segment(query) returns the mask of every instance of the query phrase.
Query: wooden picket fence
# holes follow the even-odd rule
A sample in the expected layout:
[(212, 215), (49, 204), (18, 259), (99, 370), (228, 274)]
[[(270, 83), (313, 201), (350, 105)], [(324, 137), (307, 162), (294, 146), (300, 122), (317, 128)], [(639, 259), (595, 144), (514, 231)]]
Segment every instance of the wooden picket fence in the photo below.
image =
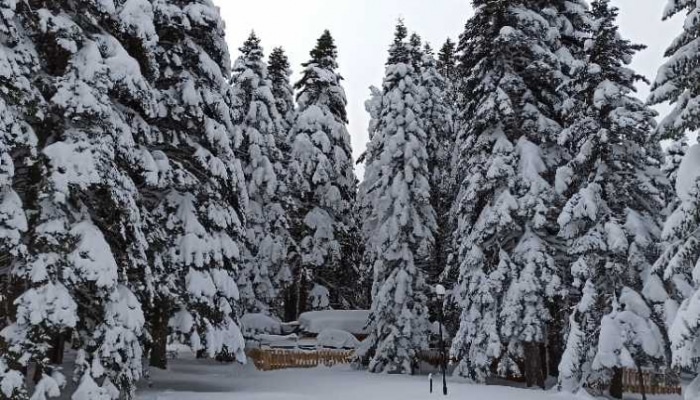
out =
[(644, 393), (648, 395), (661, 395), (676, 394), (681, 395), (682, 390), (679, 377), (675, 373), (664, 372), (642, 371), (640, 380), (640, 374), (637, 370), (629, 369), (623, 369), (623, 388), (624, 392), (637, 394)]
[(320, 366), (332, 367), (336, 365), (351, 364), (355, 356), (354, 350), (333, 350), (321, 349), (313, 351), (290, 350), (278, 349), (252, 349), (248, 351), (248, 356), (258, 370), (265, 371), (269, 371), (292, 368), (314, 368)]

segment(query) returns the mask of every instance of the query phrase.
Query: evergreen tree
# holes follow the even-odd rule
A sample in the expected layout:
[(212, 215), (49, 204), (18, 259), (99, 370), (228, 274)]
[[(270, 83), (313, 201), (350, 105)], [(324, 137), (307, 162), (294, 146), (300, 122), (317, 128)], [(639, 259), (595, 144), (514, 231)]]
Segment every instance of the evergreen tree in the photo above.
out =
[(165, 347), (169, 334), (175, 340), (190, 346), (201, 355), (213, 356), (217, 355), (242, 360), (244, 342), (236, 320), (240, 309), (238, 288), (236, 283), (244, 242), (244, 211), (247, 205), (247, 194), (243, 172), (234, 150), (243, 141), (232, 120), (233, 94), (228, 82), (231, 76), (229, 52), (224, 38), (224, 25), (216, 8), (210, 0), (191, 0), (174, 2), (160, 0), (153, 2), (153, 12), (158, 39), (155, 56), (157, 61), (154, 85), (157, 91), (159, 111), (148, 140), (148, 147), (153, 155), (153, 180), (142, 189), (148, 193), (146, 204), (153, 219), (151, 260), (158, 287), (148, 318), (154, 345), (151, 356), (152, 365), (166, 367)]
[(572, 160), (557, 171), (557, 191), (569, 198), (559, 218), (561, 233), (574, 260), (571, 271), (578, 300), (570, 320), (570, 329), (565, 353), (560, 369), (560, 383), (566, 390), (576, 390), (584, 384), (600, 387), (621, 378), (621, 368), (663, 363), (666, 358), (667, 338), (664, 325), (663, 306), (666, 296), (660, 277), (653, 273), (652, 264), (658, 255), (659, 211), (664, 206), (665, 182), (660, 170), (660, 150), (650, 134), (655, 126), (655, 113), (634, 97), (635, 83), (643, 78), (627, 67), (634, 54), (643, 47), (621, 38), (616, 24), (617, 10), (609, 5), (609, 0), (597, 0), (592, 3), (590, 37), (586, 46), (586, 64), (568, 85), (572, 90), (573, 103), (577, 105), (570, 116), (572, 123), (561, 133), (560, 142), (574, 151)]
[(268, 313), (275, 308), (279, 293), (292, 278), (288, 265), (288, 249), (293, 246), (287, 220), (285, 174), (282, 151), (276, 146), (284, 131), (282, 118), (277, 110), (276, 100), (273, 94), (273, 85), (268, 73), (259, 39), (253, 33), (240, 50), (242, 54), (234, 65), (232, 86), (234, 93), (234, 123), (236, 134), (242, 136), (241, 156), (249, 197), (246, 213), (248, 246), (244, 252), (245, 265), (240, 278), (242, 300), (246, 311)]
[(428, 347), (429, 320), (427, 303), (429, 290), (423, 270), (431, 255), (433, 235), (436, 228), (435, 213), (430, 202), (429, 160), (427, 150), (428, 138), (420, 118), (423, 113), (421, 102), (426, 96), (420, 85), (421, 77), (414, 69), (410, 45), (405, 42), (405, 27), (399, 23), (384, 80), (381, 111), (372, 140), (363, 184), (364, 202), (370, 206), (362, 228), (373, 269), (371, 332), (367, 344), (375, 352), (368, 368), (373, 372), (413, 373), (416, 353)]
[(458, 67), (457, 44), (449, 38), (448, 38), (439, 51), (437, 59), (437, 68), (440, 74), (449, 82), (455, 83), (458, 78)]
[(331, 35), (326, 30), (311, 53), (311, 60), (303, 65), (304, 69), (301, 80), (296, 84), (298, 109), (296, 120), (291, 132), (290, 191), (294, 196), (295, 216), (293, 220), (293, 235), (300, 248), (294, 271), (295, 281), (295, 297), (287, 302), (293, 303), (295, 317), (306, 308), (309, 284), (319, 285), (330, 290), (329, 305), (342, 307), (354, 290), (347, 282), (358, 282), (355, 250), (355, 238), (356, 225), (353, 208), (355, 202), (357, 181), (354, 175), (350, 139), (347, 129), (346, 96), (341, 84), (342, 77), (337, 73), (337, 50)]
[[(698, 211), (700, 204), (700, 187), (697, 180), (699, 152), (697, 144), (686, 150), (687, 134), (700, 130), (700, 108), (696, 100), (698, 94), (698, 62), (700, 55), (694, 49), (699, 43), (700, 22), (697, 17), (700, 7), (697, 2), (686, 0), (668, 0), (664, 20), (683, 13), (686, 17), (682, 31), (667, 50), (666, 55), (668, 59), (659, 71), (649, 100), (650, 104), (672, 103), (673, 109), (660, 123), (657, 132), (658, 138), (672, 140), (673, 144), (669, 150), (670, 156), (667, 163), (667, 171), (677, 188), (672, 205), (676, 208), (666, 222), (662, 236), (667, 248), (656, 264), (671, 284), (669, 292), (678, 310), (670, 329), (674, 366), (698, 371), (700, 367), (700, 320), (698, 311), (700, 302), (700, 274), (698, 270), (700, 255), (700, 240), (697, 233), (700, 222)], [(686, 398), (694, 398), (700, 391), (700, 377), (687, 390)], [(685, 158), (679, 162), (685, 153)]]
[[(32, 127), (39, 120), (32, 111), (45, 108), (41, 95), (31, 77), (39, 73), (38, 55), (30, 38), (21, 30), (16, 3), (0, 2), (0, 85), (3, 89), (0, 93), (0, 255), (0, 331), (13, 322), (15, 313), (13, 303), (19, 294), (22, 284), (12, 270), (23, 262), (27, 254), (26, 244), (23, 239), (28, 229), (28, 221), (25, 208), (30, 181), (29, 173), (30, 165), (36, 162), (37, 137)], [(22, 382), (24, 378), (21, 373), (22, 365), (13, 356), (19, 356), (9, 352), (0, 337), (0, 396), (7, 398), (24, 398), (28, 393)], [(2, 337), (7, 334), (3, 330)]]
[[(146, 298), (153, 283), (144, 272), (147, 268), (145, 222), (135, 181), (149, 176), (148, 154), (137, 144), (142, 126), (137, 121), (157, 114), (149, 83), (141, 71), (151, 71), (149, 52), (155, 36), (149, 4), (143, 4), (143, 15), (130, 14), (114, 4), (87, 0), (69, 3), (48, 1), (31, 8), (27, 3), (2, 2), (3, 44), (12, 49), (3, 53), (3, 80), (11, 78), (2, 99), (11, 112), (3, 113), (3, 123), (13, 125), (5, 145), (11, 145), (11, 158), (3, 158), (3, 166), (19, 172), (14, 179), (6, 168), (3, 185), (19, 185), (21, 196), (15, 196), (4, 186), (4, 210), (24, 204), (30, 216), (25, 227), (21, 214), (2, 222), (26, 232), (21, 240), (27, 251), (13, 261), (12, 277), (26, 289), (15, 301), (14, 323), (1, 331), (6, 350), (0, 365), (3, 395), (24, 399), (29, 392), (21, 372), (31, 365), (35, 371), (32, 399), (59, 395), (65, 380), (55, 365), (61, 365), (67, 334), (77, 354), (74, 375), (78, 385), (72, 398), (132, 398), (141, 372), (141, 339), (145, 322), (139, 297)], [(33, 149), (20, 150), (21, 142), (37, 147)], [(19, 255), (18, 245), (10, 254)], [(37, 89), (45, 100), (39, 100)]]
[(408, 41), (409, 51), (411, 55), (411, 63), (417, 76), (421, 76), (424, 60), (425, 52), (423, 46), (421, 37), (416, 33), (412, 33)]
[[(557, 87), (566, 81), (561, 60), (556, 54), (562, 50), (561, 36), (556, 34), (561, 23), (559, 9), (565, 5), (561, 1), (527, 2), (474, 0), (475, 13), (460, 39), (460, 125), (456, 177), (459, 190), (453, 210), (458, 221), (454, 237), (460, 271), (457, 289), (462, 308), (460, 327), (453, 344), (452, 354), (460, 360), (457, 373), (482, 382), (490, 373), (525, 375), (529, 384), (544, 385), (544, 367), (541, 363), (541, 348), (546, 342), (546, 333), (552, 318), (548, 307), (563, 295), (564, 270), (557, 262), (555, 214), (557, 198), (551, 177), (563, 157), (556, 140), (561, 128), (559, 113), (563, 101)], [(520, 368), (520, 360), (525, 360), (524, 370)]]
[(272, 83), (272, 93), (276, 101), (277, 110), (282, 118), (284, 138), (288, 138), (289, 131), (294, 123), (296, 115), (294, 96), (294, 90), (290, 82), (291, 72), (288, 58), (283, 48), (278, 47), (273, 49), (269, 57), (268, 66), (268, 71), (269, 77)]
[(455, 42), (448, 38), (438, 53), (437, 62), (437, 69), (440, 74), (445, 80), (447, 85), (446, 92), (446, 105), (451, 109), (453, 118), (453, 131), (457, 131), (456, 123), (457, 117), (457, 107), (459, 100), (459, 92), (460, 76), (458, 63), (457, 46)]
[(429, 45), (426, 44), (421, 68), (422, 72), (418, 81), (421, 87), (421, 113), (419, 117), (427, 137), (427, 145), (429, 180), (431, 192), (431, 204), (436, 214), (437, 225), (434, 234), (433, 254), (429, 265), (425, 270), (427, 281), (432, 285), (444, 280), (442, 275), (448, 268), (449, 257), (452, 252), (452, 235), (454, 227), (450, 212), (455, 197), (452, 166), (452, 152), (456, 144), (456, 136), (454, 130), (454, 110), (449, 101), (451, 87), (449, 82), (442, 76), (438, 69), (438, 64)]

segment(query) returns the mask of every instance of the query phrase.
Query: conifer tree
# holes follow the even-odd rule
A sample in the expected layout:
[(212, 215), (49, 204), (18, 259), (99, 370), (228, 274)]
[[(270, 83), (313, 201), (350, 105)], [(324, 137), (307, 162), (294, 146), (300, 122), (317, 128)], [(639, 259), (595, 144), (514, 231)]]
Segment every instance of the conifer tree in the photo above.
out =
[(189, 0), (178, 2), (155, 1), (153, 5), (153, 14), (158, 35), (155, 57), (157, 73), (154, 78), (160, 111), (152, 122), (153, 129), (147, 144), (153, 156), (153, 181), (142, 189), (149, 194), (146, 203), (153, 220), (151, 261), (159, 290), (147, 314), (154, 344), (151, 356), (151, 363), (165, 368), (165, 345), (169, 337), (189, 346), (201, 355), (212, 357), (218, 355), (240, 360), (244, 359), (242, 335), (236, 321), (240, 308), (237, 281), (244, 242), (244, 211), (247, 205), (247, 193), (240, 161), (233, 152), (243, 140), (234, 128), (232, 118), (233, 94), (228, 82), (231, 76), (230, 58), (224, 36), (224, 25), (216, 8), (210, 0)]
[(342, 78), (337, 71), (337, 50), (331, 34), (327, 30), (319, 39), (317, 45), (311, 52), (311, 59), (303, 65), (304, 69), (301, 80), (296, 84), (298, 109), (296, 120), (291, 132), (290, 191), (294, 196), (295, 216), (292, 223), (294, 237), (299, 247), (299, 255), (294, 267), (295, 285), (295, 316), (305, 309), (309, 288), (317, 285), (328, 289), (331, 297), (328, 304), (341, 306), (353, 290), (347, 283), (357, 281), (357, 267), (354, 263), (356, 222), (353, 213), (357, 182), (353, 170), (351, 145), (347, 125), (346, 99), (344, 90), (341, 85)]
[[(30, 149), (18, 159), (15, 181), (8, 172), (5, 177), (21, 187), (21, 197), (8, 197), (17, 207), (19, 200), (31, 214), (25, 227), (17, 214), (11, 224), (27, 232), (22, 239), (27, 251), (13, 262), (12, 277), (26, 288), (15, 301), (14, 323), (2, 331), (3, 355), (0, 367), (3, 395), (23, 399), (30, 393), (20, 372), (31, 366), (34, 370), (33, 399), (59, 395), (65, 380), (56, 366), (61, 364), (68, 333), (77, 355), (74, 376), (78, 384), (73, 399), (132, 398), (141, 372), (142, 347), (141, 342), (145, 322), (141, 302), (153, 286), (144, 272), (147, 268), (145, 222), (135, 181), (149, 176), (148, 154), (137, 145), (142, 126), (137, 122), (156, 113), (150, 84), (140, 71), (152, 71), (148, 54), (155, 34), (149, 5), (143, 3), (144, 15), (133, 15), (109, 2), (85, 1), (69, 3), (48, 1), (34, 8), (25, 3), (2, 3), (3, 39), (13, 49), (3, 53), (3, 72), (14, 75), (3, 100), (13, 113), (3, 114), (3, 121), (15, 125), (10, 132), (13, 157), (21, 155), (19, 143), (36, 145), (36, 154)], [(38, 100), (37, 89), (45, 100)], [(11, 165), (6, 157), (2, 166)]]
[(447, 267), (448, 257), (451, 252), (451, 240), (453, 225), (451, 221), (450, 209), (454, 201), (454, 190), (452, 166), (452, 151), (456, 144), (456, 136), (454, 130), (454, 111), (449, 102), (450, 83), (441, 75), (438, 69), (438, 64), (429, 45), (425, 45), (419, 81), (421, 96), (421, 113), (419, 117), (423, 124), (424, 130), (427, 136), (427, 144), (429, 179), (431, 191), (431, 204), (436, 214), (437, 226), (434, 235), (433, 255), (430, 262), (432, 264), (425, 272), (429, 283), (434, 284), (441, 280), (441, 276)]
[(456, 53), (457, 51), (457, 44), (452, 39), (448, 38), (439, 51), (437, 59), (437, 68), (441, 75), (449, 82), (456, 82), (458, 74), (458, 64), (457, 66), (458, 58)]
[(294, 123), (296, 115), (294, 96), (294, 90), (290, 82), (291, 72), (288, 58), (283, 48), (279, 47), (273, 49), (269, 57), (268, 66), (269, 77), (272, 83), (272, 93), (276, 101), (277, 110), (282, 118), (284, 138), (288, 138), (289, 131)]
[[(613, 383), (621, 384), (621, 368), (663, 364), (667, 358), (668, 340), (664, 325), (663, 310), (666, 294), (659, 276), (653, 273), (652, 265), (658, 254), (659, 212), (665, 203), (665, 181), (660, 170), (660, 149), (651, 135), (655, 125), (655, 113), (634, 97), (635, 83), (643, 78), (627, 67), (636, 52), (643, 48), (621, 38), (616, 23), (617, 9), (611, 7), (608, 0), (597, 0), (592, 3), (590, 34), (585, 53), (586, 64), (568, 85), (572, 88), (572, 103), (579, 105), (570, 116), (572, 123), (561, 133), (560, 142), (573, 150), (572, 160), (557, 171), (557, 191), (569, 198), (559, 218), (561, 235), (567, 242), (570, 254), (574, 260), (572, 267), (574, 293), (579, 299), (571, 316), (567, 345), (560, 369), (560, 383), (566, 390), (576, 390), (584, 384), (601, 387)], [(614, 384), (610, 394), (616, 393)]]
[(437, 69), (441, 76), (446, 80), (447, 88), (446, 104), (452, 111), (453, 117), (454, 131), (457, 131), (456, 123), (457, 119), (457, 111), (460, 76), (458, 63), (457, 44), (449, 38), (448, 38), (439, 51), (437, 59)]
[[(529, 385), (544, 385), (544, 367), (541, 363), (540, 350), (546, 342), (547, 327), (551, 320), (548, 306), (563, 294), (563, 267), (557, 264), (558, 249), (554, 245), (556, 195), (551, 178), (561, 156), (556, 140), (561, 128), (558, 112), (562, 101), (557, 88), (565, 79), (557, 52), (562, 49), (558, 34), (560, 1), (539, 2), (537, 7), (529, 2), (474, 0), (475, 13), (460, 39), (460, 126), (456, 177), (459, 191), (453, 210), (457, 218), (455, 241), (460, 272), (457, 289), (462, 308), (460, 327), (452, 347), (453, 356), (460, 360), (457, 373), (482, 382), (490, 373), (524, 375)], [(525, 369), (519, 367), (519, 360), (526, 360)]]
[[(12, 271), (25, 260), (27, 250), (24, 236), (29, 228), (26, 210), (27, 197), (30, 181), (29, 175), (30, 165), (36, 162), (36, 152), (37, 138), (32, 125), (33, 110), (46, 108), (41, 96), (31, 77), (39, 73), (38, 56), (29, 37), (22, 30), (19, 24), (17, 5), (13, 3), (1, 2), (0, 7), (0, 84), (4, 88), (0, 93), (0, 254), (0, 331), (13, 322), (15, 313), (13, 304), (21, 289), (22, 282)], [(27, 396), (26, 388), (22, 383), (21, 365), (12, 353), (8, 352), (0, 337), (0, 396), (7, 398), (22, 398)], [(2, 337), (7, 334), (3, 330)]]
[(247, 185), (249, 200), (246, 212), (248, 245), (244, 253), (244, 265), (240, 279), (242, 301), (246, 311), (270, 313), (271, 308), (276, 308), (277, 298), (284, 285), (292, 279), (288, 264), (288, 250), (292, 245), (287, 219), (287, 193), (282, 151), (277, 147), (285, 129), (273, 93), (274, 86), (268, 74), (259, 40), (253, 32), (241, 49), (241, 56), (234, 65), (233, 80), (234, 106), (233, 111), (236, 134), (243, 138), (240, 154)]
[(367, 345), (375, 350), (369, 366), (371, 372), (410, 373), (414, 372), (413, 361), (418, 351), (428, 346), (429, 320), (427, 303), (429, 290), (423, 269), (431, 255), (433, 236), (436, 226), (435, 213), (430, 202), (429, 158), (426, 150), (428, 138), (420, 118), (423, 112), (420, 101), (425, 97), (420, 86), (421, 77), (413, 67), (413, 49), (405, 41), (406, 29), (400, 22), (391, 50), (383, 87), (383, 100), (380, 115), (372, 141), (363, 185), (366, 196), (363, 201), (370, 206), (368, 215), (363, 224), (363, 230), (372, 263), (374, 280), (372, 289), (371, 330)]
[[(700, 223), (698, 211), (700, 204), (700, 186), (698, 182), (698, 161), (700, 154), (697, 144), (686, 150), (686, 135), (700, 130), (699, 106), (696, 100), (698, 96), (698, 52), (693, 50), (699, 43), (700, 22), (697, 17), (700, 7), (697, 2), (686, 0), (668, 0), (663, 18), (668, 19), (679, 14), (684, 14), (686, 18), (681, 32), (666, 51), (667, 61), (660, 69), (653, 85), (649, 100), (650, 104), (672, 103), (673, 110), (664, 117), (657, 130), (658, 138), (673, 140), (667, 165), (667, 173), (675, 184), (676, 192), (671, 203), (675, 209), (666, 222), (662, 236), (667, 249), (656, 264), (671, 284), (670, 295), (678, 310), (670, 328), (674, 366), (697, 371), (700, 367), (700, 320), (698, 311), (700, 302), (700, 274), (698, 270), (700, 255), (700, 240), (697, 234)], [(687, 389), (686, 398), (695, 398), (700, 392), (700, 377)], [(682, 162), (678, 162), (685, 155)]]

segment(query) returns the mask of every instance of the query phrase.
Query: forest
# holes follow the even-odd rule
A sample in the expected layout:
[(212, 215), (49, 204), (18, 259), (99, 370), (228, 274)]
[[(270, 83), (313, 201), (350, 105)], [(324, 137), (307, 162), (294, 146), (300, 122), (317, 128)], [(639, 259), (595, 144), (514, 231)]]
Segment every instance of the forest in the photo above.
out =
[[(611, 0), (471, 0), (474, 11), (458, 38), (433, 48), (400, 19), (388, 49), (384, 78), (364, 104), (370, 119), (366, 151), (354, 161), (338, 47), (330, 30), (321, 34), (294, 82), (288, 55), (280, 46), (267, 53), (255, 32), (235, 51), (226, 43), (225, 22), (212, 0), (0, 0), (0, 400), (41, 400), (62, 396), (76, 400), (132, 400), (151, 369), (168, 370), (170, 346), (187, 346), (197, 358), (227, 363), (245, 363), (248, 348), (240, 320), (257, 314), (290, 324), (312, 310), (367, 310), (370, 316), (352, 368), (376, 374), (417, 374), (417, 356), (432, 347), (436, 322), (448, 341), (450, 373), (477, 385), (495, 377), (520, 379), (528, 386), (562, 391), (623, 398), (623, 370), (657, 371), (684, 381), (686, 399), (700, 399), (700, 394), (700, 285), (700, 146), (687, 137), (700, 129), (700, 1), (669, 0), (663, 18), (685, 15), (685, 24), (668, 48), (647, 100), (639, 97), (635, 85), (648, 79), (631, 69), (632, 58), (646, 46), (623, 38)], [(673, 106), (666, 116), (654, 110), (659, 103)], [(356, 164), (364, 165), (364, 176), (356, 176)], [(448, 289), (444, 297), (435, 291), (437, 284)]]

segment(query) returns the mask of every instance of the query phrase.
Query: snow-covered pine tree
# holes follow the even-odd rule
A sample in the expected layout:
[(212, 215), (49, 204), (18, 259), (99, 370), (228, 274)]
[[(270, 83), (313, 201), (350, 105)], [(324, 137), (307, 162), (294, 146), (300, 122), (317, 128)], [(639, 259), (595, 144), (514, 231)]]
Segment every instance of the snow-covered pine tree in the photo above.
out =
[(30, 38), (18, 31), (15, 18), (16, 14), (16, 5), (3, 2), (0, 6), (0, 32), (3, 36), (0, 40), (0, 79), (3, 88), (0, 92), (0, 254), (4, 254), (0, 259), (0, 330), (10, 323), (14, 313), (12, 303), (16, 297), (13, 293), (19, 288), (11, 273), (13, 265), (21, 260), (25, 254), (25, 244), (22, 239), (28, 228), (27, 218), (25, 208), (30, 181), (29, 175), (30, 167), (36, 160), (36, 136), (29, 120), (35, 118), (34, 114), (44, 106), (41, 95), (31, 80), (32, 75), (39, 73), (39, 63)]
[(283, 154), (277, 144), (285, 136), (282, 118), (277, 110), (276, 100), (273, 94), (273, 84), (269, 76), (260, 41), (253, 32), (240, 50), (242, 54), (233, 67), (234, 121), (235, 135), (243, 138), (239, 151), (248, 190), (249, 200), (246, 211), (248, 245), (244, 251), (244, 264), (239, 280), (243, 306), (247, 312), (260, 312), (269, 314), (277, 309), (277, 299), (284, 285), (291, 281), (291, 272), (288, 265), (288, 250), (293, 247), (288, 224), (287, 207), (288, 203)]
[(409, 50), (411, 55), (411, 62), (415, 72), (419, 77), (422, 73), (422, 71), (424, 60), (425, 52), (423, 47), (422, 38), (416, 33), (412, 33), (408, 41)]
[[(700, 54), (692, 49), (699, 45), (700, 20), (696, 17), (700, 11), (700, 6), (697, 2), (688, 0), (668, 0), (664, 19), (683, 13), (686, 17), (682, 31), (667, 50), (666, 55), (668, 59), (658, 72), (649, 100), (651, 104), (670, 102), (674, 107), (658, 126), (658, 138), (673, 140), (671, 150), (676, 155), (667, 163), (669, 176), (675, 182), (676, 192), (674, 198), (675, 210), (669, 217), (664, 227), (662, 238), (667, 247), (656, 266), (663, 270), (666, 278), (672, 285), (671, 296), (679, 310), (671, 322), (670, 336), (672, 341), (673, 361), (674, 366), (698, 371), (700, 367), (700, 306), (700, 270), (698, 266), (700, 257), (700, 238), (697, 231), (700, 226), (700, 185), (698, 181), (698, 161), (700, 157), (700, 148), (696, 145), (689, 148), (682, 163), (677, 162), (685, 152), (686, 135), (700, 130), (700, 107), (696, 100), (699, 94), (698, 77)], [(687, 398), (695, 398), (700, 392), (700, 376), (687, 391)]]
[(621, 384), (621, 367), (636, 368), (666, 363), (668, 345), (663, 309), (667, 295), (659, 276), (653, 273), (652, 265), (657, 256), (660, 227), (659, 211), (664, 207), (666, 181), (660, 170), (660, 146), (652, 141), (655, 113), (634, 96), (635, 84), (643, 78), (627, 67), (634, 55), (642, 47), (621, 38), (616, 24), (617, 10), (609, 5), (609, 0), (597, 0), (592, 3), (590, 35), (585, 47), (585, 64), (567, 85), (575, 106), (568, 117), (571, 122), (560, 136), (560, 143), (573, 151), (571, 162), (557, 170), (556, 190), (568, 199), (559, 219), (561, 237), (565, 238), (572, 259), (573, 294), (579, 298), (571, 316), (566, 350), (560, 368), (560, 384), (563, 389), (575, 391), (585, 385), (592, 387), (611, 386), (611, 395), (618, 391), (613, 383)]
[[(456, 227), (454, 215), (452, 209), (456, 196), (455, 167), (457, 163), (456, 141), (458, 129), (458, 114), (459, 84), (460, 76), (458, 66), (457, 45), (452, 39), (448, 38), (439, 51), (437, 59), (437, 70), (444, 80), (443, 90), (444, 94), (443, 105), (450, 113), (450, 135), (449, 146), (445, 155), (449, 163), (443, 177), (447, 179), (442, 191), (447, 195), (445, 200), (438, 200), (433, 194), (433, 202), (440, 201), (449, 201), (445, 210), (439, 211), (440, 206), (436, 208), (438, 215), (438, 229), (442, 232), (436, 239), (436, 253), (442, 259), (438, 263), (442, 268), (440, 280), (448, 289), (448, 295), (443, 306), (445, 323), (448, 332), (454, 333), (459, 327), (459, 301), (455, 288), (459, 270), (452, 237)], [(441, 247), (443, 248), (440, 253), (437, 249)], [(441, 241), (447, 241), (441, 246)], [(435, 185), (431, 186), (435, 191)]]
[(453, 83), (457, 81), (458, 77), (458, 69), (457, 44), (452, 39), (448, 38), (439, 51), (437, 59), (437, 68), (441, 75), (449, 82)]
[(243, 339), (237, 323), (237, 315), (240, 310), (237, 274), (241, 264), (241, 252), (244, 245), (244, 211), (247, 205), (247, 195), (243, 171), (233, 149), (243, 141), (236, 133), (232, 120), (233, 93), (230, 86), (231, 64), (224, 36), (224, 24), (212, 0), (183, 0), (175, 2), (159, 0), (153, 2), (153, 12), (158, 40), (156, 50), (157, 72), (153, 80), (157, 91), (159, 110), (157, 117), (151, 122), (154, 127), (148, 146), (153, 156), (153, 184), (148, 186), (146, 202), (158, 230), (151, 236), (153, 273), (158, 283), (158, 293), (148, 314), (153, 339), (152, 364), (165, 368), (165, 346), (169, 336), (189, 346), (201, 355), (222, 355), (239, 360), (243, 358)]
[[(30, 165), (35, 163), (37, 139), (30, 120), (45, 107), (38, 89), (32, 80), (32, 76), (38, 74), (40, 66), (37, 55), (30, 37), (20, 28), (16, 3), (0, 2), (0, 84), (3, 88), (0, 92), (0, 255), (0, 327), (0, 331), (15, 320), (14, 300), (21, 294), (23, 282), (11, 271), (25, 260), (26, 246), (24, 236), (28, 229), (28, 223), (25, 208), (30, 181), (29, 175)], [(21, 372), (22, 366), (15, 354), (9, 352), (3, 340), (0, 336), (0, 398), (25, 398), (27, 393)]]
[(288, 140), (288, 136), (296, 116), (296, 107), (294, 99), (294, 90), (291, 84), (290, 78), (292, 74), (288, 58), (283, 48), (278, 47), (274, 48), (268, 59), (268, 70), (269, 78), (272, 83), (272, 93), (276, 102), (278, 112), (282, 118), (284, 138)]
[[(12, 50), (3, 53), (3, 66), (8, 66), (15, 76), (6, 87), (4, 100), (16, 111), (28, 106), (31, 113), (8, 133), (19, 139), (22, 133), (35, 135), (36, 162), (14, 170), (29, 175), (13, 181), (22, 185), (21, 197), (30, 217), (23, 242), (27, 245), (26, 257), (13, 265), (13, 278), (21, 283), (25, 290), (17, 299), (14, 323), (2, 331), (5, 349), (0, 369), (3, 394), (13, 398), (26, 398), (28, 379), (21, 375), (28, 367), (34, 370), (33, 399), (59, 395), (65, 380), (60, 370), (66, 337), (77, 352), (74, 377), (78, 385), (72, 397), (78, 399), (132, 398), (141, 370), (144, 317), (138, 296), (144, 298), (152, 286), (145, 273), (148, 265), (143, 216), (135, 180), (146, 179), (150, 172), (149, 155), (136, 144), (143, 132), (142, 119), (156, 116), (156, 110), (151, 88), (142, 72), (153, 71), (149, 51), (155, 35), (149, 3), (131, 4), (131, 8), (109, 2), (86, 0), (74, 2), (44, 2), (33, 7), (24, 2), (2, 2), (3, 40), (12, 43)], [(39, 88), (45, 101), (43, 105), (30, 95), (32, 87)]]
[[(676, 189), (679, 204), (666, 221), (662, 236), (666, 249), (657, 262), (656, 267), (663, 272), (666, 279), (671, 284), (670, 297), (667, 307), (669, 314), (668, 319), (673, 366), (697, 372), (700, 368), (700, 288), (699, 272), (700, 258), (700, 238), (698, 234), (700, 230), (700, 145), (696, 144), (689, 148), (679, 168)], [(686, 392), (686, 399), (694, 399), (700, 391), (700, 376), (689, 387)]]
[(356, 240), (352, 238), (356, 230), (356, 223), (353, 211), (356, 195), (357, 180), (354, 174), (350, 138), (347, 128), (346, 97), (341, 84), (342, 78), (337, 71), (337, 50), (330, 32), (325, 31), (312, 51), (310, 61), (305, 62), (301, 80), (294, 86), (298, 91), (297, 100), (298, 106), (297, 117), (291, 133), (290, 190), (294, 197), (295, 215), (293, 222), (293, 235), (300, 248), (298, 259), (294, 266), (296, 297), (295, 314), (304, 311), (309, 287), (319, 285), (329, 289), (331, 297), (329, 305), (341, 308), (353, 294), (353, 288), (348, 283), (357, 281), (356, 250)]
[(452, 39), (448, 38), (439, 51), (437, 58), (437, 69), (441, 76), (446, 80), (447, 86), (447, 90), (446, 104), (452, 111), (453, 117), (454, 131), (456, 132), (457, 111), (460, 75), (458, 65), (457, 45)]
[[(456, 142), (456, 135), (454, 129), (454, 109), (450, 102), (451, 84), (441, 74), (438, 69), (438, 64), (429, 45), (425, 45), (420, 77), (418, 82), (421, 87), (421, 113), (419, 117), (428, 140), (427, 145), (429, 180), (431, 192), (431, 203), (436, 215), (437, 226), (434, 232), (433, 254), (430, 258), (429, 264), (424, 270), (428, 284), (433, 285), (439, 282), (446, 283), (451, 287), (455, 282), (446, 282), (444, 272), (448, 270), (447, 266), (452, 250), (452, 237), (454, 225), (450, 212), (455, 196), (454, 174), (452, 170), (453, 152)], [(458, 319), (456, 313), (448, 312), (452, 320)], [(453, 322), (450, 326), (454, 329), (457, 325)], [(454, 299), (448, 299), (448, 304), (452, 303)], [(436, 307), (430, 307), (434, 312)]]
[[(552, 178), (560, 157), (556, 140), (561, 128), (558, 114), (562, 101), (557, 89), (565, 80), (557, 53), (561, 48), (558, 32), (561, 1), (527, 2), (474, 0), (475, 12), (460, 39), (460, 126), (456, 176), (459, 193), (453, 211), (457, 219), (455, 243), (460, 271), (457, 291), (462, 303), (460, 327), (453, 344), (452, 355), (460, 360), (457, 373), (481, 382), (492, 373), (525, 375), (529, 384), (544, 384), (544, 368), (540, 356), (550, 318), (548, 307), (563, 292), (563, 268), (556, 262), (557, 250), (553, 245), (557, 221), (553, 213), (556, 198)], [(524, 370), (519, 367), (525, 361)]]
[(372, 290), (371, 329), (367, 345), (375, 350), (369, 366), (370, 372), (412, 373), (417, 352), (428, 347), (429, 319), (428, 300), (429, 290), (423, 271), (432, 255), (433, 234), (436, 228), (435, 213), (430, 202), (430, 183), (429, 160), (427, 151), (428, 139), (420, 117), (423, 113), (421, 101), (426, 97), (420, 85), (421, 77), (413, 68), (412, 49), (405, 41), (405, 28), (401, 22), (397, 29), (396, 39), (391, 48), (383, 86), (383, 99), (380, 116), (370, 147), (372, 153), (368, 159), (363, 186), (369, 214), (363, 224), (366, 246), (373, 256), (366, 258), (373, 262), (374, 281)]
[(700, 7), (692, 0), (668, 0), (663, 19), (668, 19), (680, 13), (685, 13), (687, 17), (682, 31), (666, 51), (667, 62), (660, 68), (653, 86), (649, 100), (649, 104), (659, 104), (670, 101), (674, 106), (673, 110), (660, 123), (657, 130), (660, 139), (681, 140), (690, 132), (696, 132), (700, 127), (700, 114), (698, 110), (700, 106), (694, 100), (697, 95), (697, 87), (698, 78), (693, 75), (697, 68), (696, 63), (700, 58), (700, 54), (692, 49), (698, 41), (697, 33), (700, 28), (700, 22), (695, 17)]

